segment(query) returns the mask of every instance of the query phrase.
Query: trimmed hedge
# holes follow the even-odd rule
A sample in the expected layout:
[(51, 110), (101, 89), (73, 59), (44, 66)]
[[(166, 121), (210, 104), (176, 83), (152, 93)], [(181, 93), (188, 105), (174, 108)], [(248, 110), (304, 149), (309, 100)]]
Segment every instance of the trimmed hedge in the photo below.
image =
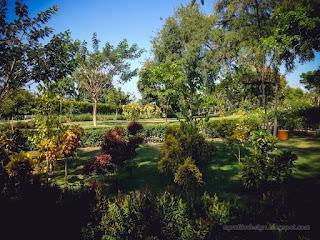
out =
[[(88, 113), (92, 114), (93, 110), (94, 103), (85, 102), (71, 101), (63, 101), (62, 104), (62, 111), (68, 113), (69, 113), (71, 109), (73, 112), (78, 114), (83, 113)], [(102, 114), (115, 114), (116, 112), (116, 106), (107, 104), (99, 103), (98, 104), (97, 109), (97, 113)], [(59, 111), (60, 106), (60, 102), (56, 100), (56, 108), (55, 106), (56, 111)], [(122, 109), (120, 108), (119, 107), (118, 112), (120, 114), (122, 113)]]
[[(114, 127), (110, 127), (106, 128), (97, 128), (85, 129), (85, 135), (82, 137), (81, 142), (81, 147), (95, 147), (100, 146), (101, 141), (103, 136), (106, 131), (111, 129)], [(141, 134), (145, 139), (145, 141), (150, 142), (162, 142), (164, 138), (164, 134), (166, 126), (166, 125), (159, 124), (157, 125), (148, 125), (144, 126), (144, 130)], [(127, 131), (125, 128), (125, 135), (127, 135)]]
[[(107, 131), (114, 128), (114, 126), (110, 127), (100, 128), (95, 128), (85, 129), (85, 134), (81, 139), (80, 143), (80, 147), (96, 147), (100, 146), (101, 141), (104, 134)], [(141, 135), (145, 140), (147, 142), (162, 142), (164, 138), (164, 133), (167, 125), (163, 124), (159, 124), (155, 125), (148, 125), (144, 126), (144, 129)], [(34, 143), (33, 143), (27, 138), (32, 136), (38, 132), (35, 130), (25, 129), (21, 129), (21, 134), (25, 137), (26, 141), (24, 145), (25, 145), (26, 150), (36, 150), (37, 148)], [(127, 129), (123, 129), (125, 130), (125, 135), (127, 135)], [(173, 125), (177, 125), (175, 124), (171, 124), (170, 126)]]

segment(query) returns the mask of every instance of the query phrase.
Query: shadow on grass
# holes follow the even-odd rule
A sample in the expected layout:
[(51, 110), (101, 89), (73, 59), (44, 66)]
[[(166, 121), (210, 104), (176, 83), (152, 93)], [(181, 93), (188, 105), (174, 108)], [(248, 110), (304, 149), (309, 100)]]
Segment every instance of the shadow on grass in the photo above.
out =
[(126, 193), (140, 189), (147, 186), (159, 191), (163, 191), (167, 184), (168, 178), (159, 172), (158, 167), (158, 162), (161, 158), (161, 151), (159, 146), (163, 144), (145, 144), (140, 147), (137, 151), (137, 155), (135, 159), (136, 163), (136, 168), (135, 166), (133, 170), (133, 174), (132, 178), (123, 168), (119, 175), (121, 179), (122, 184)]
[[(243, 190), (242, 186), (242, 182), (238, 173), (239, 171), (239, 162), (230, 149), (226, 147), (224, 143), (220, 141), (215, 141), (216, 146), (218, 151), (216, 157), (205, 165), (200, 170), (203, 174), (203, 179), (205, 183), (203, 189), (212, 195), (216, 193), (224, 199), (232, 198), (236, 195), (240, 194)], [(241, 147), (241, 156), (248, 155), (250, 154), (250, 148), (246, 146)], [(233, 151), (237, 154), (236, 150)]]

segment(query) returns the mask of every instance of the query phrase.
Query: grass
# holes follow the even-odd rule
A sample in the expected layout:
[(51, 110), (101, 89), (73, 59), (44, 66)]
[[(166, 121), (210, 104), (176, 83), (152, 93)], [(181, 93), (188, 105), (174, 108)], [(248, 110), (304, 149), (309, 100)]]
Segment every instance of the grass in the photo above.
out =
[[(205, 183), (202, 189), (212, 194), (217, 193), (220, 199), (230, 200), (237, 196), (241, 196), (244, 192), (241, 179), (238, 174), (238, 161), (230, 150), (226, 148), (221, 139), (214, 139), (218, 150), (218, 155), (199, 170), (203, 173), (203, 179)], [(121, 181), (123, 192), (127, 193), (143, 188), (141, 187), (149, 186), (159, 191), (164, 191), (169, 179), (158, 171), (157, 164), (161, 157), (161, 153), (162, 143), (147, 143), (137, 149), (136, 164), (133, 170), (132, 178), (127, 171), (123, 168), (119, 170), (118, 176)], [(281, 141), (278, 145), (278, 150), (274, 153), (277, 154), (284, 150), (290, 150), (298, 155), (298, 159), (296, 163), (296, 171), (292, 174), (291, 181), (299, 187), (301, 191), (304, 191), (303, 181), (311, 181), (313, 185), (320, 186), (320, 139), (313, 137), (301, 137), (293, 136), (287, 141)], [(93, 147), (89, 148), (83, 148), (78, 150), (78, 158), (75, 160), (69, 158), (68, 165), (68, 182), (76, 187), (80, 186), (80, 180), (83, 180), (82, 170), (84, 162), (101, 153), (99, 147)], [(65, 185), (64, 172), (64, 164), (62, 161), (55, 169), (55, 180), (57, 184)], [(242, 147), (242, 156), (249, 154), (254, 150), (249, 146)], [(112, 179), (116, 179), (114, 175), (106, 179), (111, 184)], [(35, 155), (35, 152), (30, 153)]]
[[(127, 120), (108, 120), (104, 121), (97, 121), (97, 128), (101, 127), (101, 128), (105, 127), (120, 126), (129, 125), (127, 124), (131, 121)], [(154, 118), (150, 119), (140, 119), (137, 121), (141, 123), (144, 125), (166, 124), (165, 119), (166, 118)], [(63, 123), (66, 125), (71, 125), (78, 124), (82, 127), (86, 129), (89, 128), (94, 128), (92, 121), (80, 121), (78, 122), (73, 122)], [(214, 120), (229, 119), (234, 119), (239, 117), (239, 115), (231, 115), (226, 117), (212, 116), (211, 115), (210, 120)], [(170, 124), (179, 122), (179, 120), (175, 118), (168, 118), (167, 120), (167, 124)], [(195, 119), (200, 119), (196, 117), (195, 117)]]

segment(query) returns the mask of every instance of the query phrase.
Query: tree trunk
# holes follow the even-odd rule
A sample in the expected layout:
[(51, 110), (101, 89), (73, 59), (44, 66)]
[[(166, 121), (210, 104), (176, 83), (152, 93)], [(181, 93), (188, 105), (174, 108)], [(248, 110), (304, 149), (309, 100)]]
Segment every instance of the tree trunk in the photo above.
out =
[(277, 127), (278, 129), (277, 122), (277, 112), (278, 96), (278, 73), (276, 69), (275, 71), (275, 109), (274, 118), (274, 122), (273, 137), (276, 137), (277, 135)]
[(165, 122), (167, 123), (168, 114), (169, 102), (170, 98), (167, 99), (166, 107), (165, 118)]
[(117, 120), (118, 111), (118, 107), (116, 105), (116, 111), (115, 120)]
[(93, 123), (94, 127), (97, 127), (97, 115), (96, 117), (97, 111), (97, 98), (93, 97), (94, 102), (93, 113)]
[(62, 99), (61, 97), (60, 104), (60, 109), (59, 120), (60, 125), (61, 124), (62, 110)]
[(67, 180), (67, 159), (65, 157), (64, 161), (65, 159), (65, 180)]
[(264, 81), (262, 76), (262, 88), (263, 102), (265, 114), (265, 118), (266, 128), (269, 132), (270, 136), (271, 134), (271, 129), (269, 123), (268, 115), (267, 112), (266, 97), (265, 90), (265, 86)]
[(192, 108), (193, 106), (193, 101), (192, 96), (189, 103), (190, 108), (189, 111), (189, 117), (191, 119), (189, 119), (191, 123), (193, 120)]
[(14, 115), (12, 113), (11, 124), (11, 129), (13, 132), (14, 126), (13, 128)]

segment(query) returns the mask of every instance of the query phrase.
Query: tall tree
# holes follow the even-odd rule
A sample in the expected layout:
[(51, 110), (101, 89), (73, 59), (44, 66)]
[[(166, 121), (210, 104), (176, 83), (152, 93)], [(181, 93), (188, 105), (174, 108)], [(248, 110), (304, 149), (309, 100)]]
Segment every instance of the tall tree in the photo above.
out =
[(36, 56), (38, 56), (39, 44), (39, 40), (48, 36), (52, 33), (52, 29), (43, 25), (58, 11), (58, 7), (54, 6), (43, 12), (41, 12), (35, 17), (31, 19), (28, 15), (28, 6), (21, 0), (15, 1), (15, 12), (16, 18), (11, 22), (7, 22), (7, 15), (8, 9), (6, 0), (1, 0), (0, 3), (0, 66), (0, 103), (1, 103), (10, 97), (14, 92), (30, 82), (40, 80), (35, 76), (38, 75), (39, 67)]
[(152, 41), (153, 46), (152, 47), (155, 62), (161, 63), (168, 62), (177, 62), (181, 65), (185, 80), (183, 86), (180, 90), (182, 102), (181, 108), (186, 117), (192, 120), (193, 110), (197, 94), (206, 86), (212, 86), (217, 76), (217, 71), (220, 65), (215, 60), (213, 51), (207, 47), (206, 42), (211, 29), (214, 24), (214, 18), (208, 17), (199, 10), (199, 7), (196, 3), (193, 8), (191, 5), (186, 6), (182, 6), (176, 10), (173, 16), (166, 19), (162, 29), (158, 32), (156, 37)]
[(313, 90), (315, 93), (317, 101), (317, 105), (320, 106), (320, 67), (319, 69), (314, 71), (310, 71), (306, 73), (304, 73), (300, 76), (301, 78), (300, 83), (304, 84), (308, 90)]
[(125, 105), (131, 102), (129, 93), (125, 94), (127, 93), (122, 92), (120, 87), (118, 88), (112, 87), (110, 90), (106, 89), (106, 91), (103, 95), (103, 101), (101, 102), (106, 103), (115, 106), (116, 110), (115, 120), (117, 120), (118, 114), (118, 112), (121, 107), (121, 105)]
[(156, 96), (158, 101), (160, 105), (164, 106), (165, 112), (165, 118), (167, 123), (168, 111), (169, 107), (172, 103), (176, 102), (179, 95), (179, 90), (181, 89), (184, 79), (184, 74), (182, 73), (182, 69), (179, 64), (167, 61), (163, 63), (147, 62), (139, 73), (139, 84), (144, 86), (143, 91), (149, 93), (151, 93)]
[(138, 69), (131, 70), (129, 61), (138, 58), (142, 53), (142, 49), (141, 51), (135, 43), (130, 48), (126, 39), (125, 39), (120, 42), (117, 47), (112, 46), (111, 44), (107, 42), (100, 52), (99, 45), (100, 40), (97, 39), (97, 34), (93, 33), (92, 42), (93, 51), (91, 52), (88, 50), (86, 41), (82, 44), (79, 56), (79, 67), (76, 73), (76, 76), (79, 81), (79, 86), (85, 89), (90, 93), (94, 103), (93, 112), (93, 125), (97, 126), (96, 116), (97, 110), (97, 104), (102, 90), (111, 87), (115, 76), (119, 77), (120, 81), (125, 82), (129, 80), (138, 73)]

